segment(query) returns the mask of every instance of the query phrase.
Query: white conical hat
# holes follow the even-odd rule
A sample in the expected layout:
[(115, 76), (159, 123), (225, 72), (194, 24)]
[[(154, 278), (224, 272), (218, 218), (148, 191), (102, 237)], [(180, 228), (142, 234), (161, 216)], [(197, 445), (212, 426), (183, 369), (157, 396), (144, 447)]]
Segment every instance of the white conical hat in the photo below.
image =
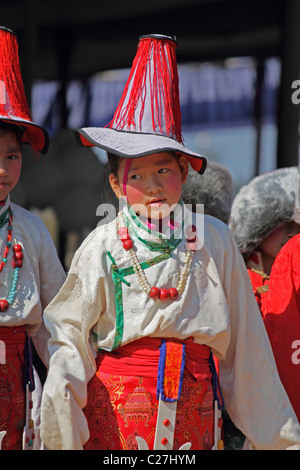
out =
[(183, 144), (181, 132), (181, 118), (179, 98), (178, 75), (175, 50), (177, 46), (176, 40), (172, 37), (159, 35), (149, 35), (140, 37), (136, 55), (132, 65), (131, 71), (122, 96), (111, 123), (106, 127), (102, 128), (96, 127), (88, 127), (75, 131), (80, 143), (85, 146), (97, 146), (120, 157), (135, 158), (164, 151), (171, 151), (186, 156), (193, 169), (200, 173), (204, 172), (206, 165), (206, 158), (186, 148)]

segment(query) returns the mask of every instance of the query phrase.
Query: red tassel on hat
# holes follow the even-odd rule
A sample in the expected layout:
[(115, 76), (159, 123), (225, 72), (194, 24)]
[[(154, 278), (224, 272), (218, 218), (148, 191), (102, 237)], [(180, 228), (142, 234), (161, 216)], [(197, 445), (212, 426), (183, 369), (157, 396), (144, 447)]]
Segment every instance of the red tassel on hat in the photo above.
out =
[(30, 144), (34, 150), (45, 154), (49, 145), (49, 137), (47, 132), (41, 127), (33, 123), (31, 119), (30, 109), (27, 102), (22, 79), (19, 61), (18, 48), (19, 50), (16, 34), (12, 31), (4, 27), (0, 27), (0, 121), (9, 122), (23, 127), (24, 131), (22, 141)]
[(194, 170), (202, 174), (205, 170), (206, 164), (206, 158), (199, 154), (186, 148), (183, 144), (181, 129), (181, 116), (179, 94), (179, 82), (176, 55), (177, 42), (173, 37), (156, 34), (140, 37), (136, 55), (133, 61), (130, 73), (121, 98), (111, 122), (106, 127), (86, 127), (78, 130), (75, 134), (80, 144), (84, 146), (97, 146), (120, 157), (131, 158), (140, 157), (163, 151), (174, 152), (179, 155), (185, 156)]
[(19, 117), (26, 120), (31, 120), (30, 113), (26, 98), (20, 69), (18, 53), (18, 46), (17, 39), (15, 34), (8, 34), (6, 30), (0, 30), (0, 84), (1, 92), (0, 115), (7, 118), (14, 117)]
[[(130, 74), (122, 96), (113, 118), (109, 126), (118, 130), (134, 130), (137, 132), (154, 132), (171, 137), (175, 138), (178, 142), (182, 142), (181, 125), (181, 116), (178, 89), (178, 75), (176, 57), (175, 51), (176, 47), (176, 42), (172, 40), (155, 41), (151, 38), (145, 37), (140, 40), (135, 58), (133, 62)], [(145, 111), (151, 109), (151, 115), (146, 115)], [(148, 99), (148, 106), (145, 104)]]

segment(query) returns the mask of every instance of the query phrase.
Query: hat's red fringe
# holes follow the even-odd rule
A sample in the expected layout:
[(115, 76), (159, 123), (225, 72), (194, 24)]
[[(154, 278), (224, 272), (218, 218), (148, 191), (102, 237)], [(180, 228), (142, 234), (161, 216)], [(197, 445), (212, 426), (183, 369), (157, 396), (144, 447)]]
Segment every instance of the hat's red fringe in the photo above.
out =
[[(177, 141), (182, 143), (181, 124), (181, 117), (179, 97), (179, 84), (175, 51), (176, 45), (173, 41), (145, 38), (140, 41), (127, 83), (125, 87), (120, 101), (113, 118), (108, 126), (119, 130), (129, 129), (133, 126), (136, 131), (142, 130), (141, 126), (144, 113), (146, 94), (150, 92), (151, 100), (152, 125), (154, 133), (158, 127), (160, 132), (176, 139)], [(137, 123), (135, 114), (138, 105), (141, 106)]]
[(31, 119), (30, 112), (26, 98), (20, 68), (18, 50), (18, 43), (16, 35), (6, 30), (0, 30), (0, 116), (4, 116), (9, 118), (13, 117), (17, 117), (29, 120)]

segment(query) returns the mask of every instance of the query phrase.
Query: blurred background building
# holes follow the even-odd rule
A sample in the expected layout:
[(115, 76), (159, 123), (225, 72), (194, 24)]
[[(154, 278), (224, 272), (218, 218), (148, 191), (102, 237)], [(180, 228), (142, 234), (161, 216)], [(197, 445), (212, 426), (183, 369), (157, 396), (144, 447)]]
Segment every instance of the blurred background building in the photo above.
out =
[(0, 2), (0, 16), (2, 25), (14, 30), (18, 35), (22, 76), (34, 121), (46, 128), (51, 136), (50, 152), (44, 157), (38, 157), (25, 148), (22, 177), (12, 196), (14, 201), (39, 214), (46, 223), (54, 239), (64, 266), (68, 267), (75, 249), (101, 219), (101, 213), (96, 209), (105, 201), (115, 202), (107, 187), (106, 154), (98, 149), (80, 148), (75, 140), (73, 130), (85, 126), (104, 126), (108, 124), (120, 99), (135, 54), (139, 35), (151, 33), (175, 35), (179, 43), (177, 51), (183, 135), (187, 146), (226, 166), (232, 174), (235, 191), (256, 175), (276, 168), (298, 165), (299, 141), (299, 106), (292, 96), (298, 89), (300, 57), (300, 0), (153, 0), (146, 2), (135, 0), (120, 1), (88, 0), (11, 0)]

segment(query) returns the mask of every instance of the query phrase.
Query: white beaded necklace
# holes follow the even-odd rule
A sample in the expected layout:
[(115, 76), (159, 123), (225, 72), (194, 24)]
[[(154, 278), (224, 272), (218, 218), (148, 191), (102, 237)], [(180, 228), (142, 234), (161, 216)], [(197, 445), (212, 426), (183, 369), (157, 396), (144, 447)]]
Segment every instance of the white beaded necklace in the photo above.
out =
[(188, 276), (189, 276), (191, 268), (193, 256), (195, 251), (195, 246), (196, 235), (194, 226), (189, 226), (187, 229), (187, 249), (184, 263), (184, 267), (180, 275), (176, 288), (173, 287), (168, 289), (163, 288), (161, 289), (155, 286), (151, 287), (147, 280), (147, 279), (136, 254), (133, 248), (133, 243), (129, 234), (127, 226), (125, 226), (122, 213), (120, 211), (118, 221), (119, 228), (118, 232), (124, 248), (130, 255), (134, 272), (141, 287), (151, 298), (158, 298), (163, 301), (170, 300), (175, 300), (178, 296), (182, 294), (185, 288)]

